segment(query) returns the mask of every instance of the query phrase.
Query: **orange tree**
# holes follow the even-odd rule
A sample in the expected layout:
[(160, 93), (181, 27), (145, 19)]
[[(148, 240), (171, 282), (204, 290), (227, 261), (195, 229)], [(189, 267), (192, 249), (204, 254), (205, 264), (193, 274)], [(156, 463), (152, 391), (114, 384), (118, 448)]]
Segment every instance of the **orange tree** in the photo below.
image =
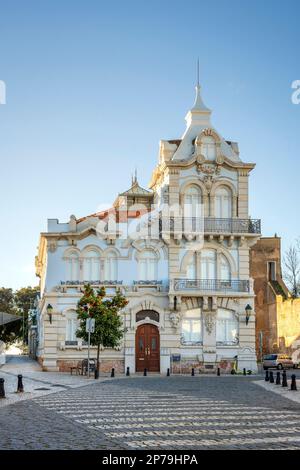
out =
[(129, 302), (118, 290), (113, 297), (106, 297), (106, 292), (104, 286), (96, 291), (88, 283), (84, 288), (82, 296), (78, 303), (77, 311), (79, 323), (79, 327), (76, 333), (77, 337), (81, 338), (86, 341), (88, 340), (88, 334), (86, 331), (86, 319), (90, 317), (95, 319), (95, 332), (91, 334), (90, 342), (92, 346), (97, 346), (97, 371), (99, 371), (99, 365), (100, 349), (101, 345), (105, 347), (113, 348), (118, 346), (125, 332), (125, 330), (122, 319), (119, 313)]

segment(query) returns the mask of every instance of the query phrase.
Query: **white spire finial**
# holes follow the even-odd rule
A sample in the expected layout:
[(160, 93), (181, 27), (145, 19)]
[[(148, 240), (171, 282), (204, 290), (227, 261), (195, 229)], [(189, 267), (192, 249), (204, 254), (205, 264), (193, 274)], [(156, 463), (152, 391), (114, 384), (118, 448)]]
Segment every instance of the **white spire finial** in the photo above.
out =
[(136, 184), (137, 184), (137, 169), (136, 167), (133, 175), (132, 173), (132, 186)]
[(200, 91), (201, 89), (199, 75), (200, 77), (199, 66), (199, 57), (197, 60), (197, 81), (195, 89), (196, 89), (196, 94), (195, 101), (193, 107), (191, 111), (203, 111), (205, 112), (210, 111), (204, 104), (201, 97)]
[(209, 108), (206, 107), (202, 100), (200, 91), (201, 91), (200, 81), (199, 78), (200, 74), (199, 69), (200, 69), (199, 64), (199, 57), (197, 60), (197, 81), (195, 89), (196, 89), (196, 93), (195, 100), (193, 106), (186, 116), (187, 126), (203, 124), (203, 125), (208, 126), (210, 125), (210, 116), (211, 112)]

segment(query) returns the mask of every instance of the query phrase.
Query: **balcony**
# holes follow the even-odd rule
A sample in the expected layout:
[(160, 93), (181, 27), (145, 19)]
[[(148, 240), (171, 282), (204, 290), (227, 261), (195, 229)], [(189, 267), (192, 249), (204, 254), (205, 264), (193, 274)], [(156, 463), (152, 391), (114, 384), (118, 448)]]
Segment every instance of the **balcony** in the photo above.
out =
[(213, 218), (207, 217), (208, 218), (171, 217), (164, 217), (159, 220), (159, 226), (160, 232), (168, 232), (172, 233), (174, 232), (191, 233), (216, 233), (223, 234), (227, 233), (234, 234), (232, 233), (245, 234), (261, 234), (261, 219), (219, 218)]
[(229, 293), (233, 292), (248, 293), (250, 292), (250, 280), (233, 280), (207, 279), (174, 279), (173, 283), (174, 291), (193, 291), (216, 292)]

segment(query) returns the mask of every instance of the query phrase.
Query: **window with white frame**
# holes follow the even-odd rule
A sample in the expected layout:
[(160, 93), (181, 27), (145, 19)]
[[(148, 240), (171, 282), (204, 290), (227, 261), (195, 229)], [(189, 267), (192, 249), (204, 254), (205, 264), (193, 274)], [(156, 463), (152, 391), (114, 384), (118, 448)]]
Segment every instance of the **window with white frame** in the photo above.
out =
[(150, 250), (144, 250), (139, 254), (138, 261), (138, 270), (139, 280), (151, 281), (152, 280), (157, 280), (157, 266), (158, 262), (156, 253), (154, 251)]
[(68, 256), (66, 260), (67, 264), (67, 280), (70, 281), (78, 281), (79, 279), (79, 256), (77, 252), (71, 252)]
[(216, 158), (216, 146), (214, 138), (211, 136), (203, 136), (201, 140), (201, 154), (208, 160), (214, 161)]
[(95, 250), (89, 250), (84, 254), (83, 265), (83, 280), (86, 281), (99, 281), (100, 279), (100, 260), (99, 253)]
[(216, 328), (216, 341), (220, 344), (224, 344), (233, 345), (238, 343), (238, 320), (234, 312), (228, 310), (222, 309), (218, 309), (217, 315)]
[(109, 281), (113, 281), (118, 279), (117, 264), (117, 258), (115, 253), (111, 252), (109, 252), (106, 257), (104, 264), (104, 274), (105, 280)]
[(200, 217), (202, 213), (202, 193), (201, 188), (195, 185), (191, 185), (185, 190), (184, 197), (184, 216), (188, 218), (193, 218)]
[(182, 344), (190, 345), (195, 344), (202, 344), (202, 317), (200, 308), (197, 308), (186, 311), (183, 316), (181, 326), (181, 340)]
[(222, 254), (219, 256), (220, 268), (220, 277), (222, 281), (226, 282), (231, 280), (231, 270), (229, 262), (226, 257)]
[(231, 218), (232, 216), (232, 193), (230, 189), (224, 186), (221, 186), (217, 188), (215, 195), (215, 214), (216, 218)]
[(187, 266), (187, 278), (190, 279), (196, 279), (197, 277), (197, 269), (196, 267), (197, 259), (195, 251), (194, 253), (189, 254), (189, 258)]
[(204, 279), (211, 280), (216, 279), (216, 250), (205, 249), (201, 251), (201, 278)]
[(77, 313), (74, 311), (66, 313), (66, 343), (72, 344), (77, 342), (76, 332), (78, 328), (79, 324), (77, 316)]

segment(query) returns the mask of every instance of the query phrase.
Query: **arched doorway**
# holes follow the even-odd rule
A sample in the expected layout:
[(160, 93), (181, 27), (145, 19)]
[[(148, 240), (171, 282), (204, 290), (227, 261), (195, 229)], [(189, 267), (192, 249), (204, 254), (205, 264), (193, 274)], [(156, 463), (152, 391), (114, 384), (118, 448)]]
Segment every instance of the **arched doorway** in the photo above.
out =
[(136, 334), (136, 372), (142, 372), (146, 368), (150, 372), (160, 372), (160, 342), (159, 331), (156, 325), (148, 324), (143, 324), (137, 327)]

